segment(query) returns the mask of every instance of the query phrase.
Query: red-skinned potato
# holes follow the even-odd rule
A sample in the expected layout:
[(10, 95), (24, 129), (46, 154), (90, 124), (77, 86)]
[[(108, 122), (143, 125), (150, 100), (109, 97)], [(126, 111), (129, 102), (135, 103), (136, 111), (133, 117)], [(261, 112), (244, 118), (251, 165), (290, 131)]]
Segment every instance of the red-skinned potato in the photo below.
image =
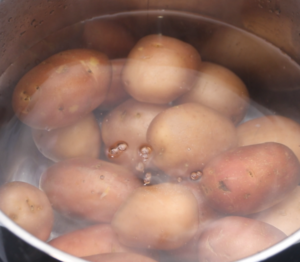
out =
[(61, 52), (50, 57), (32, 69), (24, 75), (18, 83), (13, 94), (12, 105), (16, 114), (21, 121), (33, 128), (38, 129), (50, 130), (61, 127), (67, 126), (77, 121), (88, 114), (102, 103), (105, 97), (111, 80), (111, 65), (106, 55), (92, 50), (82, 49), (74, 49)]
[(83, 36), (83, 40), (87, 48), (97, 50), (106, 54), (110, 59), (126, 57), (135, 44), (135, 40), (131, 33), (123, 26), (119, 23), (111, 21), (97, 20), (93, 20), (85, 23)]
[(163, 183), (161, 184), (143, 187), (138, 188), (117, 211), (111, 223), (113, 229), (116, 233), (120, 242), (127, 246), (138, 248), (160, 249), (165, 250), (178, 248), (188, 242), (196, 234), (198, 225), (198, 209), (197, 202), (192, 192), (186, 187), (179, 184)]
[(49, 237), (52, 229), (53, 221), (53, 213), (52, 208), (48, 199), (44, 192), (33, 186), (27, 183), (23, 182), (15, 181), (2, 185), (0, 189), (0, 210), (5, 214), (17, 224), (30, 233), (41, 240), (46, 241)]
[(240, 125), (237, 129), (237, 133), (239, 146), (243, 146), (262, 143), (269, 142), (275, 142), (283, 144), (289, 147), (293, 151), (300, 161), (300, 125), (296, 122), (291, 119), (281, 116), (274, 115), (270, 115), (250, 120)]
[(53, 207), (54, 208), (64, 214), (81, 217), (89, 220), (101, 222), (110, 222), (114, 214), (120, 206), (134, 190), (141, 186), (141, 181), (137, 179), (134, 175), (126, 169), (120, 166), (100, 160), (86, 157), (78, 157), (59, 162), (47, 169), (42, 175), (40, 185), (48, 197)]
[(85, 259), (85, 260), (93, 262), (157, 262), (157, 261), (151, 258), (139, 254), (131, 253), (110, 253), (108, 254), (103, 254), (85, 257), (82, 258)]
[(124, 86), (122, 80), (122, 72), (126, 59), (113, 59), (115, 60), (111, 60), (112, 72), (112, 76), (111, 83), (109, 87), (108, 92), (105, 98), (105, 99), (98, 108), (98, 109), (103, 110), (109, 110), (113, 108), (130, 98), (130, 95), (125, 91)]
[(54, 247), (62, 251), (78, 257), (89, 256), (106, 253), (129, 252), (130, 250), (119, 243), (115, 234), (111, 228), (110, 224), (99, 224), (82, 229), (71, 232), (63, 235), (50, 241), (49, 244)]
[(232, 120), (233, 124), (238, 124), (243, 118), (247, 109), (249, 97), (249, 94), (246, 86), (238, 76), (228, 69), (222, 66), (212, 63), (206, 62), (202, 62), (199, 71), (199, 76), (193, 89), (182, 96), (175, 102), (179, 104), (191, 102), (199, 103), (215, 110)]
[(174, 38), (160, 35), (150, 35), (141, 39), (134, 47), (128, 55), (128, 59), (123, 70), (123, 81), (126, 90), (132, 97), (141, 102), (161, 104), (167, 104), (193, 88), (201, 61), (200, 56), (194, 47), (186, 43)]
[(258, 213), (250, 215), (250, 219), (251, 218), (265, 222), (279, 229), (287, 235), (290, 235), (300, 228), (300, 186), (296, 186), (298, 187), (293, 191), (283, 200), (270, 208)]
[(205, 106), (195, 103), (187, 103), (169, 108), (156, 116), (149, 126), (147, 133), (148, 144), (151, 145), (153, 154), (153, 164), (171, 176), (180, 177), (190, 177), (193, 172), (201, 171), (206, 162), (218, 154), (229, 149), (234, 148), (237, 144), (235, 127), (230, 120), (213, 110)]
[(300, 182), (300, 164), (294, 153), (287, 146), (277, 143), (270, 142), (268, 143), (239, 147), (223, 153), (208, 162), (203, 170), (203, 174), (200, 181), (200, 187), (211, 207), (222, 213), (231, 214), (245, 215), (258, 212), (268, 208), (284, 199)]
[(266, 223), (243, 217), (230, 216), (223, 218), (212, 223), (207, 227), (200, 237), (199, 242), (199, 261), (220, 262), (232, 262), (259, 252), (279, 242), (287, 236), (278, 229)]
[[(129, 99), (118, 107), (109, 112), (102, 123), (101, 131), (107, 157), (113, 162), (124, 166), (137, 173), (145, 171), (144, 169), (151, 166), (152, 150), (150, 146), (148, 145), (146, 135), (148, 128), (152, 120), (160, 113), (168, 107), (164, 105), (158, 105), (139, 102), (133, 99)], [(121, 148), (122, 145), (125, 148)]]
[(100, 128), (97, 121), (92, 113), (69, 126), (57, 129), (50, 131), (33, 129), (32, 132), (33, 139), (37, 147), (42, 154), (46, 157), (56, 162), (62, 160), (75, 157), (84, 156), (98, 158), (100, 153), (101, 145), (101, 133)]

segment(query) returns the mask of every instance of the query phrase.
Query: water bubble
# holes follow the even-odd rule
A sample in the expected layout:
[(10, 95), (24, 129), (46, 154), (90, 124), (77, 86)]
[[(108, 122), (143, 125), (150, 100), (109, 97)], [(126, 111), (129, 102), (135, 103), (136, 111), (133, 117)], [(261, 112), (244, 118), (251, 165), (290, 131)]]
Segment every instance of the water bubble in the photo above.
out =
[(147, 185), (151, 183), (151, 179), (152, 175), (150, 172), (147, 172), (144, 177), (144, 185)]
[(143, 163), (141, 162), (139, 162), (136, 167), (136, 170), (142, 172), (144, 172), (144, 168), (145, 168)]
[(110, 158), (114, 158), (119, 156), (122, 152), (126, 151), (126, 150), (128, 147), (127, 143), (123, 142), (120, 142), (116, 144), (111, 147), (110, 148), (108, 151), (108, 157)]
[(180, 177), (177, 178), (178, 183), (181, 183), (182, 182), (182, 178)]
[(202, 175), (202, 172), (200, 171), (195, 171), (197, 172), (192, 172), (190, 176), (191, 180), (195, 181), (196, 180), (200, 179)]
[(120, 143), (122, 144), (118, 144), (118, 150), (123, 151), (125, 151), (127, 149), (128, 145), (125, 143)]
[(152, 148), (150, 146), (144, 145), (146, 146), (142, 146), (139, 151), (140, 156), (142, 157), (144, 162), (148, 160), (150, 155), (152, 151)]

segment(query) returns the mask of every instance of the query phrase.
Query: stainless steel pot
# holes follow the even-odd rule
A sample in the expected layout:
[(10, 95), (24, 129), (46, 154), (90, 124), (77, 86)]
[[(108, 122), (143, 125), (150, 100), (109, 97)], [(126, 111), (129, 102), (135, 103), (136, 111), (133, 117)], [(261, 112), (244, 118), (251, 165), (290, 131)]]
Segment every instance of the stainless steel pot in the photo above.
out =
[[(204, 59), (225, 65), (240, 75), (247, 85), (259, 111), (263, 113), (270, 110), (300, 121), (300, 66), (300, 1), (296, 0), (281, 1), (277, 0), (242, 0), (238, 1), (226, 0), (159, 0), (109, 0), (0, 0), (0, 117), (1, 122), (0, 137), (0, 173), (0, 184), (16, 179), (28, 181), (27, 172), (41, 172), (35, 164), (37, 160), (33, 148), (26, 142), (26, 132), (19, 132), (19, 123), (13, 119), (11, 104), (12, 91), (16, 83), (25, 72), (44, 59), (61, 50), (80, 46), (78, 39), (83, 21), (97, 17), (119, 20), (133, 30), (137, 38), (150, 33), (163, 33), (178, 37), (193, 44), (199, 51)], [(53, 257), (63, 261), (76, 262), (84, 261), (55, 249), (24, 231), (0, 211), (0, 223), (20, 238)], [(269, 257), (287, 248), (300, 240), (300, 230), (283, 241), (265, 251), (240, 261), (258, 261)], [(31, 184), (39, 184), (36, 178), (29, 178)]]

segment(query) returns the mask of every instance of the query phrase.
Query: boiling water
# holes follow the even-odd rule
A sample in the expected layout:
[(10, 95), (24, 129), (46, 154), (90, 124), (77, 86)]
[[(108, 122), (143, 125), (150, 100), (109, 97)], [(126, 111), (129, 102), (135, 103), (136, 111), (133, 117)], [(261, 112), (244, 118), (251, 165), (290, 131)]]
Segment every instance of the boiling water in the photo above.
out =
[[(7, 96), (10, 97), (14, 86), (23, 74), (46, 58), (60, 51), (72, 48), (85, 47), (81, 40), (84, 25), (95, 19), (120, 23), (128, 29), (136, 40), (148, 34), (161, 34), (178, 38), (191, 44), (199, 51), (203, 60), (218, 63), (232, 70), (241, 77), (249, 89), (252, 101), (244, 121), (267, 114), (277, 114), (287, 115), (299, 121), (297, 97), (300, 80), (300, 68), (292, 59), (271, 44), (247, 32), (215, 20), (182, 12), (162, 11), (141, 11), (95, 18), (67, 27), (43, 40), (29, 49), (26, 53), (22, 54), (16, 62), (10, 66), (0, 78), (0, 86), (10, 86)], [(31, 130), (13, 116), (10, 121), (2, 126), (0, 139), (1, 155), (1, 183), (18, 180), (28, 182), (39, 187), (39, 179), (43, 171), (53, 163), (41, 155), (36, 148), (31, 137)], [(56, 213), (54, 226), (51, 238), (85, 226), (90, 223), (78, 219), (68, 218)], [(6, 114), (10, 117), (11, 106), (6, 105)]]

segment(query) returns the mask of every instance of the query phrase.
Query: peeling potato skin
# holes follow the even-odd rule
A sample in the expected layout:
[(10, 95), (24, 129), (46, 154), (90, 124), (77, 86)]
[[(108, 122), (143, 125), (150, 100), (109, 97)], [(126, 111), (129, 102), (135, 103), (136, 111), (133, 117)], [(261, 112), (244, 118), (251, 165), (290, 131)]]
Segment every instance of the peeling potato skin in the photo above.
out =
[[(199, 242), (199, 261), (220, 262), (232, 262), (259, 252), (275, 244), (284, 239), (286, 235), (278, 229), (266, 223), (247, 218), (234, 216), (226, 217), (212, 223), (207, 227), (200, 237)], [(245, 239), (248, 240), (245, 245)]]
[(220, 212), (227, 214), (245, 215), (261, 211), (274, 205), (286, 197), (300, 182), (300, 165), (298, 160), (294, 153), (287, 147), (281, 144), (272, 142), (236, 148), (222, 154), (213, 159), (207, 164), (203, 170), (203, 175), (199, 183), (199, 185), (204, 195), (213, 208)]
[(64, 214), (69, 215), (77, 216), (88, 220), (100, 222), (109, 222), (116, 211), (119, 207), (135, 189), (142, 185), (141, 181), (137, 179), (134, 175), (126, 169), (120, 166), (100, 160), (86, 157), (79, 157), (62, 161), (48, 168), (42, 175), (40, 183), (41, 187), (47, 195), (53, 208)]
[(24, 75), (18, 83), (13, 94), (12, 105), (16, 114), (21, 121), (33, 128), (49, 130), (69, 125), (73, 123), (89, 113), (101, 104), (104, 99), (111, 80), (111, 65), (106, 55), (92, 50), (80, 49), (74, 49), (61, 52), (52, 56), (44, 61)]
[(5, 214), (17, 224), (30, 233), (41, 240), (45, 241), (49, 238), (52, 228), (54, 218), (52, 208), (48, 199), (44, 192), (33, 186), (27, 183), (23, 182), (15, 181), (3, 185), (0, 189), (0, 207), (1, 211)]

